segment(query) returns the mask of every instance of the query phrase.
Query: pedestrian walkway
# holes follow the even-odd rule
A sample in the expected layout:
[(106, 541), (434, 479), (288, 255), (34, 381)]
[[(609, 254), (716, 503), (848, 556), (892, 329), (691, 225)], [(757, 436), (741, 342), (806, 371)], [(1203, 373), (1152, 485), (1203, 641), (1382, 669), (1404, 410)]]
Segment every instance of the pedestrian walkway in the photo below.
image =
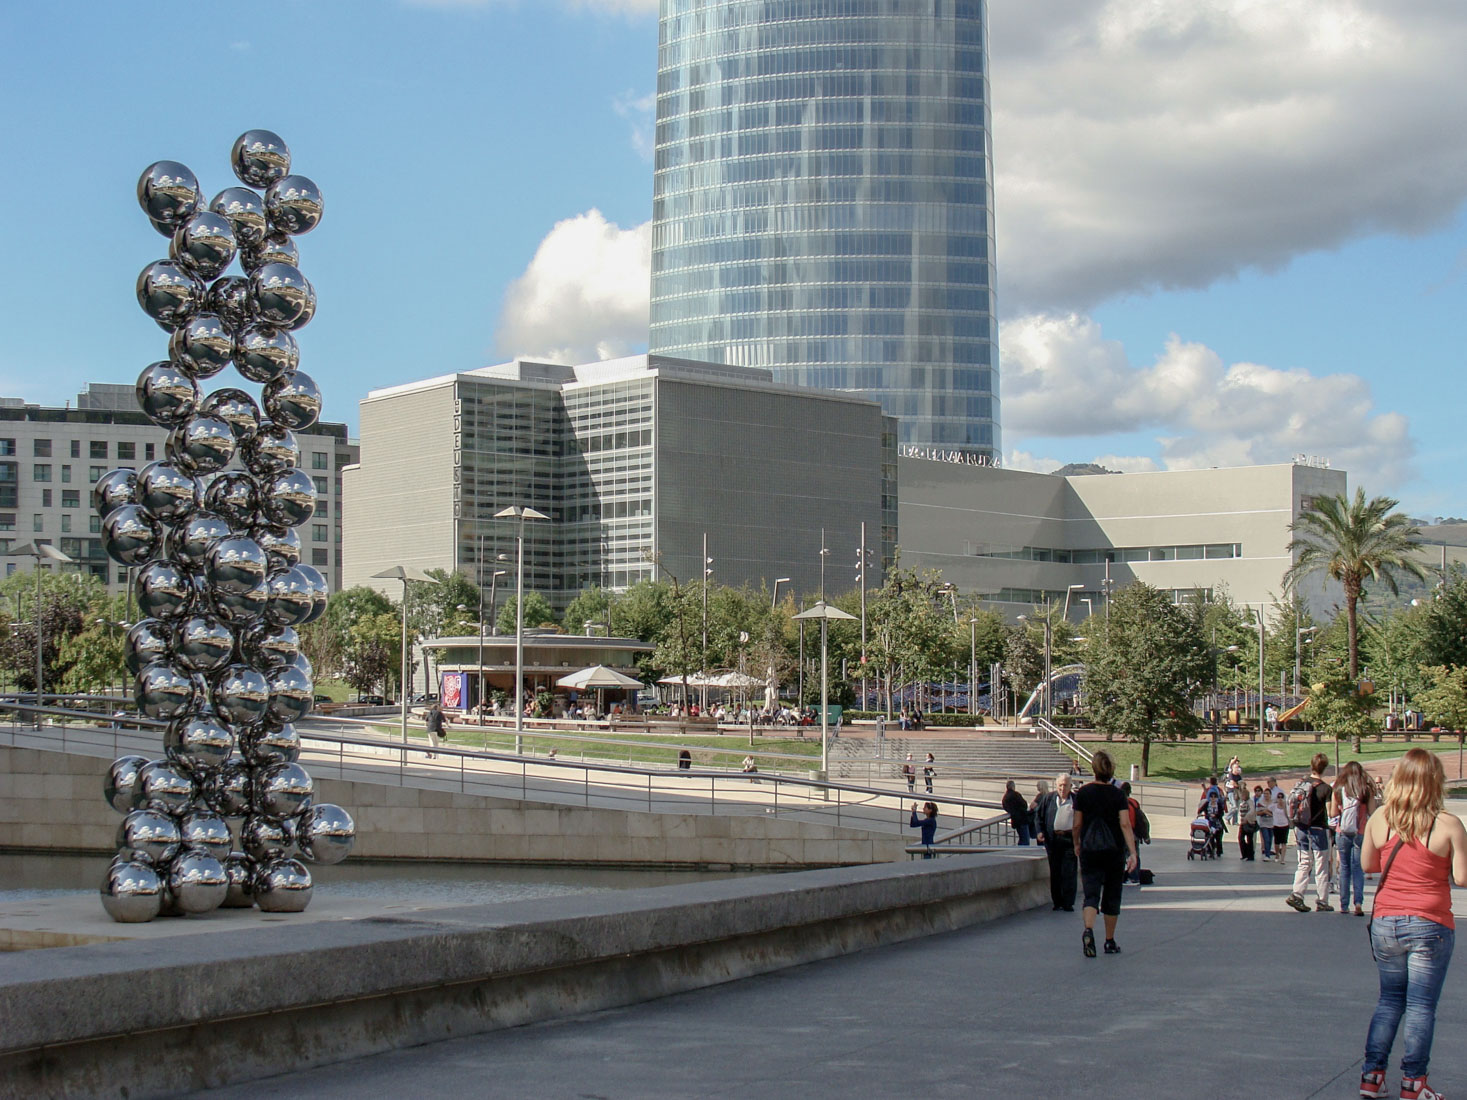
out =
[[(851, 1098), (898, 1094), (928, 1098), (1033, 1096), (1354, 1097), (1363, 1040), (1378, 988), (1362, 919), (1334, 914), (1299, 914), (1283, 905), (1294, 866), (1239, 862), (1235, 847), (1221, 862), (1187, 863), (1181, 842), (1161, 842), (1144, 849), (1144, 862), (1158, 873), (1154, 887), (1128, 888), (1118, 936), (1124, 954), (1088, 960), (1081, 955), (1079, 915), (1037, 910), (962, 931), (882, 948), (623, 1009), (456, 1040), (220, 1090), (219, 1096), (244, 1098), (445, 1095), (638, 1098), (732, 1097)], [(1467, 1025), (1467, 959), (1450, 970), (1439, 1010), (1431, 1079), (1449, 1094), (1467, 1089), (1467, 1051), (1456, 1039)], [(1389, 1083), (1395, 1087), (1399, 1042)]]

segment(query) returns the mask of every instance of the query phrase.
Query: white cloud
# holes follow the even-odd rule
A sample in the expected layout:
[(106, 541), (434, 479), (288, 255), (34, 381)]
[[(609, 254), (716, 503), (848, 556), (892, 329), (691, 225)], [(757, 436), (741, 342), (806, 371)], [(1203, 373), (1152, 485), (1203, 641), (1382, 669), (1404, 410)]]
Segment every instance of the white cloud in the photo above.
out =
[[(1172, 336), (1150, 366), (1133, 366), (1119, 342), (1105, 338), (1098, 324), (1086, 316), (1029, 315), (1003, 324), (1001, 334), (1004, 429), (1012, 438), (1036, 437), (1085, 439), (1123, 433), (1155, 433), (1161, 468), (1188, 469), (1281, 462), (1301, 453), (1322, 457), (1358, 477), (1389, 488), (1411, 477), (1414, 445), (1405, 416), (1377, 409), (1368, 384), (1357, 375), (1342, 372), (1319, 377), (1304, 369), (1280, 369), (1250, 362), (1227, 364), (1210, 348)], [(1111, 468), (1131, 470), (1157, 468), (1157, 461), (1143, 456), (1100, 455), (1092, 460)]]
[(568, 362), (610, 358), (631, 353), (647, 344), (650, 273), (650, 222), (626, 230), (609, 221), (595, 209), (557, 223), (543, 240), (524, 273), (511, 283), (506, 292), (496, 342), (500, 353)]
[(1004, 464), (1006, 468), (1028, 472), (1049, 473), (1063, 465), (1063, 461), (1052, 458), (1043, 458), (1022, 450), (1011, 450), (1004, 458)]
[(1248, 268), (1274, 269), (1301, 252), (1334, 247), (1371, 231), (1418, 233), (1445, 223), (1467, 195), (1467, 101), (1460, 72), (1467, 36), (1458, 0), (1149, 0), (1029, 0), (990, 5), (1000, 305), (1010, 314), (1085, 308), (1106, 298), (1154, 289), (1200, 287)]
[(655, 121), (656, 99), (655, 93), (640, 96), (627, 92), (615, 98), (612, 105), (617, 114), (632, 124), (631, 141), (633, 148), (644, 161), (650, 163), (654, 160), (655, 144)]

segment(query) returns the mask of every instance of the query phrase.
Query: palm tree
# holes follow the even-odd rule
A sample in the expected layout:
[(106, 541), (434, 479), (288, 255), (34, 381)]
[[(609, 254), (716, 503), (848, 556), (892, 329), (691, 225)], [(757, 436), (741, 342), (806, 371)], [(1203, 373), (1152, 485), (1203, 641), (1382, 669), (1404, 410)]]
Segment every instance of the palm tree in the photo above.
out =
[(1421, 547), (1421, 533), (1404, 514), (1394, 511), (1399, 501), (1381, 495), (1366, 501), (1362, 488), (1357, 488), (1352, 500), (1343, 494), (1317, 497), (1312, 510), (1304, 512), (1290, 528), (1295, 535), (1288, 547), (1295, 561), (1285, 575), (1285, 583), (1293, 588), (1305, 577), (1319, 572), (1343, 584), (1347, 619), (1349, 676), (1352, 682), (1359, 676), (1357, 607), (1366, 578), (1383, 584), (1394, 594), (1398, 592), (1396, 577), (1401, 571), (1425, 580), (1428, 570), (1410, 555)]

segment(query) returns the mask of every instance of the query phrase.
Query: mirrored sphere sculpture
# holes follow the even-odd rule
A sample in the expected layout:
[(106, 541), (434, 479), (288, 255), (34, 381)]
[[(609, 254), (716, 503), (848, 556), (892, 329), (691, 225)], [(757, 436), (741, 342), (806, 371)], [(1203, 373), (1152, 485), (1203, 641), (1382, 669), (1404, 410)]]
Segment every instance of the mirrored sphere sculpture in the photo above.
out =
[(137, 197), (145, 215), (163, 232), (171, 231), (160, 227), (171, 226), (188, 218), (201, 206), (202, 198), (197, 177), (184, 165), (175, 161), (163, 160), (154, 163), (144, 170), (137, 184)]
[(116, 759), (109, 767), (104, 786), (104, 796), (109, 805), (119, 812), (126, 813), (136, 807), (136, 786), (138, 773), (148, 762), (147, 758), (139, 755), (126, 755)]
[(228, 889), (228, 880), (223, 866), (218, 858), (204, 850), (184, 848), (170, 863), (167, 877), (168, 891), (177, 907), (185, 914), (209, 912), (219, 907), (224, 900)]
[(119, 923), (141, 923), (150, 921), (159, 915), (162, 900), (163, 884), (152, 866), (136, 860), (129, 859), (109, 865), (101, 886), (102, 906), (110, 918)]
[(260, 867), (253, 885), (255, 902), (263, 912), (302, 912), (309, 905), (312, 889), (311, 873), (300, 861), (292, 859), (275, 859)]
[(264, 188), (285, 176), (290, 171), (291, 155), (287, 145), (276, 133), (262, 129), (252, 129), (239, 136), (232, 147), (230, 160), (234, 173), (241, 182), (252, 187)]

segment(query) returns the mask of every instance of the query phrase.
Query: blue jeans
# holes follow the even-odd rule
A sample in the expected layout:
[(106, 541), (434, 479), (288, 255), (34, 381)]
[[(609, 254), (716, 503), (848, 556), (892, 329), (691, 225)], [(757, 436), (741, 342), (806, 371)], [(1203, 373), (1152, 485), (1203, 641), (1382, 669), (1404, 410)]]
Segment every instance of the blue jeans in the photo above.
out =
[(1262, 842), (1262, 855), (1265, 860), (1272, 858), (1273, 852), (1273, 830), (1271, 826), (1260, 826), (1260, 835)]
[(1019, 835), (1018, 846), (1030, 846), (1030, 826), (1026, 823), (1020, 823), (1014, 827)]
[(1391, 916), (1374, 919), (1371, 928), (1373, 953), (1377, 962), (1380, 984), (1379, 1000), (1368, 1030), (1363, 1071), (1384, 1071), (1398, 1027), (1404, 1023), (1402, 1074), (1409, 1077), (1426, 1076), (1434, 1030), (1436, 1007), (1454, 948), (1454, 931), (1422, 917)]
[(1364, 875), (1363, 867), (1360, 861), (1360, 853), (1364, 838), (1360, 835), (1349, 835), (1337, 832), (1337, 846), (1340, 864), (1340, 907), (1342, 911), (1351, 905), (1352, 883), (1355, 906), (1363, 906)]

